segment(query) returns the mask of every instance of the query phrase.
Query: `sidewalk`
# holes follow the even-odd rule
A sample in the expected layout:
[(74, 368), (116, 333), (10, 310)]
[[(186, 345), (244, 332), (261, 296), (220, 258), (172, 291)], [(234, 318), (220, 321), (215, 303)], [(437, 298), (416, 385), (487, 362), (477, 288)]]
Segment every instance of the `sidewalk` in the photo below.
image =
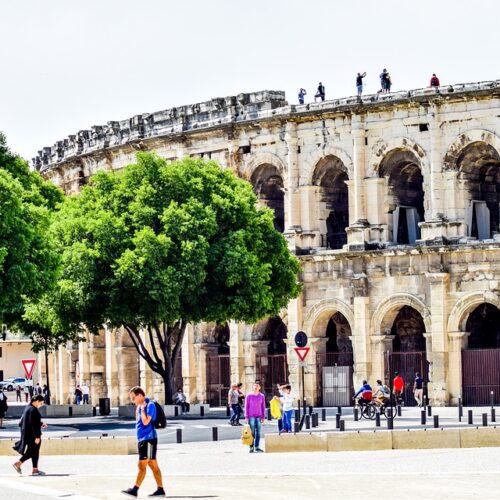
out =
[[(251, 454), (237, 440), (213, 443), (196, 443), (160, 446), (158, 458), (164, 477), (168, 497), (177, 498), (258, 499), (319, 499), (323, 498), (358, 499), (368, 490), (371, 499), (397, 500), (406, 499), (458, 499), (481, 498), (486, 500), (497, 498), (500, 487), (500, 473), (497, 467), (499, 448), (439, 450), (411, 450), (363, 452), (271, 454)], [(11, 465), (13, 457), (0, 457), (0, 488), (3, 500), (10, 499), (3, 493), (8, 492), (16, 499), (56, 498), (66, 496), (76, 499), (125, 499), (120, 490), (133, 484), (136, 471), (136, 456), (44, 457), (42, 453), (40, 467), (49, 474), (45, 477), (17, 476)], [(149, 471), (138, 496), (144, 498), (155, 489), (152, 476)]]

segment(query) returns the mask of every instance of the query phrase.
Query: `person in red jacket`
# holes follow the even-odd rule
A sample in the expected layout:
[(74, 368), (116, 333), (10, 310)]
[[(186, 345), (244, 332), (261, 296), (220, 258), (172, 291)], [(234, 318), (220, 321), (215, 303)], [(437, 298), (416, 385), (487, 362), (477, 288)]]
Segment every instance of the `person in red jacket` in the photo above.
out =
[(435, 73), (434, 73), (431, 78), (430, 81), (430, 87), (435, 88), (440, 86), (440, 81), (438, 77), (437, 77)]
[(402, 377), (399, 373), (400, 372), (395, 372), (395, 376), (393, 380), (393, 392), (395, 397), (396, 403), (402, 396), (403, 391), (404, 387), (404, 380)]

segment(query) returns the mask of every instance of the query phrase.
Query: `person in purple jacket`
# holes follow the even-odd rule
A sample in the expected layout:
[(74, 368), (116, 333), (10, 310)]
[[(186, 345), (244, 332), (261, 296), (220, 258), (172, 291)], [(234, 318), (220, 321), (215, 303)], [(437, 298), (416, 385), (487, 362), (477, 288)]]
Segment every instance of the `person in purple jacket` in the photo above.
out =
[(259, 446), (261, 430), (261, 425), (264, 421), (265, 417), (265, 397), (260, 391), (260, 385), (257, 381), (253, 386), (253, 393), (247, 394), (245, 402), (245, 420), (250, 426), (254, 440), (253, 445), (250, 446), (250, 453), (257, 452), (264, 452)]

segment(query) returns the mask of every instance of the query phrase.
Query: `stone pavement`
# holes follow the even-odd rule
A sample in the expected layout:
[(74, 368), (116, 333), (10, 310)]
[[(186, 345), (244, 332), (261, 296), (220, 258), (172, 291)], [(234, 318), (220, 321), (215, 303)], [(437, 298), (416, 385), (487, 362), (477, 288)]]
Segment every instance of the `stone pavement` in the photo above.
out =
[[(271, 454), (249, 454), (246, 447), (234, 440), (221, 442), (190, 443), (160, 446), (159, 458), (169, 498), (260, 499), (317, 499), (321, 498), (356, 499), (365, 496), (375, 499), (460, 499), (479, 498), (487, 500), (498, 498), (500, 489), (499, 448), (418, 450), (397, 450), (365, 452)], [(119, 491), (134, 484), (136, 456), (86, 456), (42, 457), (40, 467), (49, 474), (45, 477), (18, 476), (11, 466), (13, 457), (0, 457), (0, 497), (5, 500), (57, 498), (84, 499), (96, 498), (107, 499), (127, 498)], [(152, 476), (149, 471), (139, 497), (145, 498), (155, 489)]]

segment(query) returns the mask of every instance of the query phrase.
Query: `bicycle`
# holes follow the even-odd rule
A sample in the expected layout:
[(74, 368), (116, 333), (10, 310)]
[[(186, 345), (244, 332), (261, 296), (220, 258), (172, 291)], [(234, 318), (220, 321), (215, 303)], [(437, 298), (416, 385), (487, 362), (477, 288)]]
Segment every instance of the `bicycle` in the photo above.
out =
[(375, 406), (372, 401), (367, 401), (361, 398), (360, 398), (356, 400), (356, 401), (360, 411), (360, 418), (365, 418), (371, 420), (373, 420), (375, 417), (376, 410)]

